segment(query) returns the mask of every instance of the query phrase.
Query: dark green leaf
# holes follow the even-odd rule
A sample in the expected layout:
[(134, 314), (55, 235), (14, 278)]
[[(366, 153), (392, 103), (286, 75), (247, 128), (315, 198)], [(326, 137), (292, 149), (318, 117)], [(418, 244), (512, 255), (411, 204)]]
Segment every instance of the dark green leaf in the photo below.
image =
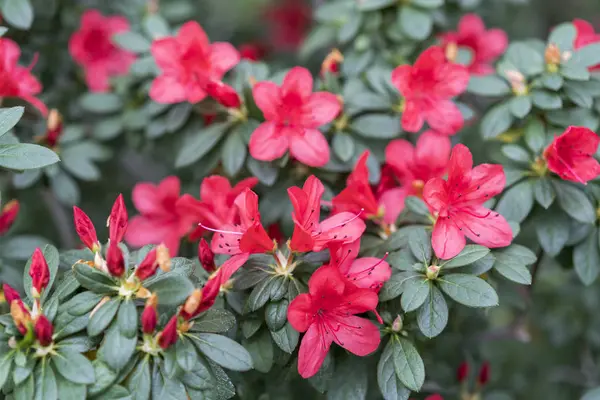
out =
[(0, 167), (12, 170), (24, 170), (40, 168), (57, 163), (60, 160), (56, 153), (49, 149), (38, 145), (25, 143), (26, 144), (12, 144), (0, 145)]
[(564, 80), (562, 76), (557, 73), (546, 73), (542, 75), (541, 80), (542, 85), (547, 88), (553, 90), (559, 90), (562, 86), (564, 82)]
[(13, 380), (15, 385), (19, 385), (24, 381), (30, 377), (34, 367), (37, 361), (35, 358), (29, 358), (24, 365), (20, 365), (16, 362), (13, 373)]
[(192, 105), (188, 103), (182, 103), (174, 106), (170, 109), (166, 116), (165, 123), (166, 130), (172, 133), (180, 129), (187, 121), (191, 113), (192, 109)]
[(72, 382), (82, 384), (92, 384), (95, 380), (94, 368), (89, 360), (81, 354), (71, 351), (63, 349), (57, 353), (57, 355), (52, 357), (52, 362), (58, 371), (63, 377)]
[(287, 311), (289, 302), (286, 298), (282, 300), (277, 302), (272, 302), (268, 303), (265, 309), (265, 320), (268, 326), (271, 331), (276, 331), (282, 328), (285, 323), (287, 319)]
[(227, 122), (214, 124), (206, 128), (199, 132), (195, 132), (184, 141), (176, 158), (175, 165), (176, 168), (184, 167), (192, 164), (199, 160), (211, 150), (223, 136), (230, 125)]
[(429, 288), (429, 293), (425, 302), (418, 310), (417, 317), (417, 321), (419, 328), (424, 335), (430, 338), (432, 338), (440, 334), (446, 326), (448, 322), (448, 307), (443, 295), (439, 289), (430, 283)]
[(432, 283), (427, 279), (422, 278), (420, 279), (414, 279), (405, 281), (404, 288), (401, 299), (401, 305), (405, 312), (413, 311), (420, 307), (425, 301), (429, 293), (429, 287)]
[(538, 90), (534, 90), (532, 93), (532, 99), (535, 106), (543, 110), (549, 110), (560, 109), (562, 106), (562, 100), (560, 95), (546, 91)]
[(186, 277), (180, 274), (168, 275), (165, 274), (144, 287), (157, 295), (160, 300), (161, 305), (177, 305), (183, 303), (191, 293), (193, 291), (194, 287), (190, 280)]
[(396, 3), (396, 0), (366, 0), (359, 2), (358, 5), (359, 10), (363, 11), (367, 11), (378, 10), (392, 5)]
[(514, 118), (507, 104), (499, 104), (490, 109), (483, 118), (481, 122), (481, 131), (484, 139), (488, 139), (495, 138), (509, 129), (512, 123)]
[(258, 371), (265, 373), (269, 372), (273, 366), (274, 356), (272, 342), (268, 330), (263, 329), (259, 334), (255, 335), (244, 342), (244, 346), (251, 355), (254, 367)]
[(530, 96), (522, 95), (524, 96), (517, 96), (512, 98), (509, 103), (509, 106), (512, 113), (516, 118), (523, 118), (530, 113), (532, 106), (532, 100)]
[(277, 179), (278, 173), (278, 169), (272, 163), (260, 161), (248, 156), (247, 161), (247, 167), (252, 174), (254, 176), (259, 179), (260, 182), (268, 186), (272, 186)]
[(365, 364), (358, 358), (350, 356), (337, 363), (333, 377), (329, 385), (329, 389), (327, 395), (327, 400), (365, 400), (367, 395), (368, 377)]
[(553, 207), (544, 214), (537, 218), (535, 226), (538, 239), (545, 252), (552, 256), (556, 256), (562, 250), (569, 238), (569, 218), (563, 213)]
[(274, 283), (274, 279), (272, 276), (271, 278), (264, 280), (254, 287), (247, 300), (246, 304), (246, 308), (250, 311), (255, 311), (264, 306), (269, 299), (271, 287)]
[(498, 297), (494, 289), (485, 281), (475, 276), (464, 274), (449, 274), (439, 278), (437, 281), (442, 291), (457, 302), (470, 307), (490, 307), (498, 305)]
[(9, 108), (4, 108), (0, 109), (0, 137), (6, 133), (16, 125), (19, 121), (23, 115), (24, 111), (24, 107), (13, 107)]
[(64, 172), (60, 172), (50, 177), (50, 181), (51, 187), (53, 192), (61, 203), (71, 206), (80, 202), (80, 191), (76, 181), (68, 174)]
[(379, 360), (377, 368), (377, 381), (381, 392), (385, 400), (408, 400), (411, 392), (402, 383), (398, 378), (395, 370), (393, 346), (393, 340), (391, 340), (384, 349)]
[(98, 358), (92, 362), (94, 368), (95, 380), (94, 384), (89, 387), (88, 391), (88, 395), (95, 396), (103, 392), (107, 389), (114, 383), (118, 376), (107, 364), (100, 360)]
[(399, 380), (409, 389), (415, 391), (419, 391), (424, 383), (425, 375), (425, 369), (422, 359), (414, 345), (408, 340), (403, 338), (395, 337), (387, 345), (392, 347), (392, 358), (396, 374)]
[(86, 385), (72, 382), (61, 377), (57, 375), (58, 393), (58, 398), (61, 400), (78, 400), (86, 398)]
[(284, 327), (277, 331), (271, 331), (271, 335), (274, 341), (278, 346), (279, 348), (287, 353), (293, 353), (298, 343), (299, 337), (299, 333), (287, 322)]
[(197, 351), (191, 341), (184, 337), (181, 337), (176, 343), (175, 347), (176, 355), (176, 359), (179, 366), (181, 368), (185, 371), (192, 371), (198, 362), (198, 356)]
[(224, 336), (210, 333), (202, 333), (195, 335), (189, 335), (194, 339), (199, 349), (208, 357), (216, 363), (225, 368), (236, 371), (247, 371), (253, 367), (251, 355), (240, 344)]
[(410, 249), (417, 260), (427, 262), (431, 259), (432, 255), (432, 251), (431, 238), (429, 234), (423, 229), (417, 229), (412, 231), (409, 235), (409, 243)]
[(203, 313), (198, 317), (193, 320), (194, 324), (191, 331), (200, 332), (222, 333), (227, 331), (235, 325), (235, 317), (229, 311), (212, 308)]
[(398, 22), (403, 32), (409, 37), (416, 40), (422, 40), (428, 37), (432, 31), (433, 21), (431, 14), (425, 11), (408, 5), (400, 7), (398, 18)]
[(144, 357), (143, 360), (140, 360), (130, 375), (127, 381), (127, 387), (132, 395), (132, 400), (149, 400), (151, 389), (151, 378), (149, 361), (149, 357)]
[(520, 146), (512, 144), (509, 144), (502, 146), (502, 153), (507, 157), (514, 161), (526, 164), (530, 164), (531, 160), (529, 153), (524, 149)]
[(350, 160), (354, 156), (355, 150), (355, 146), (354, 142), (352, 138), (349, 134), (343, 132), (339, 132), (334, 134), (332, 142), (332, 147), (335, 154), (339, 157), (341, 161), (346, 162)]
[(47, 361), (45, 362), (39, 362), (35, 370), (35, 386), (36, 388), (34, 400), (58, 400), (58, 394), (56, 378), (52, 368), (50, 366)]
[(116, 112), (122, 110), (123, 104), (118, 95), (111, 93), (85, 93), (80, 99), (81, 107), (88, 111), (95, 113), (101, 113), (103, 114)]
[(484, 257), (489, 254), (490, 250), (486, 247), (478, 245), (466, 245), (462, 251), (458, 255), (442, 265), (444, 270), (454, 268), (461, 267), (472, 263)]
[[(19, 385), (15, 386), (14, 393), (14, 400), (30, 400), (34, 398), (35, 388), (34, 376), (31, 374), (26, 381)], [(67, 397), (60, 397), (61, 399), (70, 400), (77, 400), (72, 397), (71, 398)], [(83, 397), (79, 397), (76, 399), (80, 399)], [(59, 395), (61, 394), (59, 391)]]
[(557, 180), (553, 180), (553, 184), (556, 192), (558, 203), (565, 212), (573, 218), (581, 222), (588, 223), (593, 223), (596, 219), (595, 210), (590, 200), (581, 189), (571, 184)]
[(119, 308), (120, 302), (120, 298), (112, 298), (101, 306), (101, 307), (95, 310), (95, 312), (90, 319), (87, 329), (88, 334), (91, 336), (96, 336), (102, 333), (110, 324), (114, 318)]
[(85, 288), (99, 294), (107, 294), (114, 293), (119, 289), (115, 282), (109, 276), (97, 269), (87, 264), (78, 263), (73, 266), (74, 276), (80, 284)]
[(597, 278), (600, 272), (600, 255), (598, 247), (598, 229), (594, 228), (593, 232), (581, 243), (575, 247), (573, 254), (573, 262), (575, 270), (581, 281), (586, 285), (591, 285)]
[(516, 66), (517, 70), (525, 75), (526, 77), (540, 74), (544, 71), (545, 67), (544, 57), (534, 48), (523, 42), (514, 42), (509, 47), (505, 55), (506, 59)]
[(0, 357), (0, 388), (2, 388), (11, 374), (14, 357), (13, 354), (2, 354)]
[(4, 0), (1, 9), (1, 13), (8, 23), (17, 28), (25, 30), (29, 29), (32, 24), (34, 15), (32, 6), (29, 0)]
[(547, 209), (551, 206), (554, 201), (556, 194), (550, 180), (546, 178), (540, 178), (535, 181), (533, 189), (536, 201), (542, 206)]
[(418, 215), (424, 216), (428, 216), (430, 214), (428, 206), (424, 202), (424, 201), (419, 198), (415, 196), (408, 196), (405, 200), (405, 207), (412, 212)]
[(496, 211), (503, 215), (507, 220), (521, 223), (528, 216), (532, 209), (534, 201), (533, 187), (532, 182), (528, 180), (524, 180), (510, 188), (501, 198), (496, 207)]
[(533, 152), (538, 153), (541, 151), (546, 142), (545, 131), (543, 122), (537, 118), (531, 118), (527, 123), (525, 127), (525, 140), (528, 146)]
[(121, 304), (118, 312), (117, 319), (118, 324), (121, 334), (129, 338), (131, 338), (137, 335), (137, 327), (138, 315), (134, 301), (130, 299), (125, 299)]
[(113, 324), (106, 333), (102, 345), (99, 350), (99, 356), (104, 361), (113, 369), (118, 371), (125, 367), (130, 360), (134, 353), (137, 342), (137, 337), (129, 338), (121, 334), (118, 325)]
[(586, 89), (587, 83), (571, 81), (566, 83), (564, 89), (565, 89), (565, 93), (570, 100), (577, 105), (584, 108), (592, 108), (594, 101), (593, 94)]
[(368, 138), (387, 139), (397, 137), (401, 131), (400, 120), (399, 116), (383, 114), (368, 114), (358, 118), (352, 122), (352, 128), (359, 134), (364, 137)]
[(405, 283), (409, 280), (419, 280), (424, 279), (424, 276), (415, 272), (401, 272), (403, 273), (393, 274), (389, 280), (385, 282), (383, 287), (379, 294), (381, 301), (387, 301), (396, 298), (401, 295), (404, 289)]
[(333, 376), (334, 372), (335, 364), (333, 356), (329, 352), (325, 358), (322, 364), (317, 373), (308, 379), (309, 383), (320, 393), (325, 393)]
[(478, 76), (471, 76), (467, 90), (472, 93), (485, 96), (500, 96), (509, 94), (511, 91), (507, 81), (496, 75)]
[(247, 153), (247, 147), (239, 134), (234, 130), (232, 133), (231, 131), (225, 141), (222, 151), (222, 160), (225, 173), (229, 176), (235, 176), (244, 164)]
[[(111, 387), (106, 391), (93, 399), (94, 400), (131, 400), (130, 393), (123, 387), (119, 385), (115, 385)], [(162, 392), (160, 399), (168, 399)], [(181, 397), (174, 397), (173, 400), (177, 398), (183, 398)]]

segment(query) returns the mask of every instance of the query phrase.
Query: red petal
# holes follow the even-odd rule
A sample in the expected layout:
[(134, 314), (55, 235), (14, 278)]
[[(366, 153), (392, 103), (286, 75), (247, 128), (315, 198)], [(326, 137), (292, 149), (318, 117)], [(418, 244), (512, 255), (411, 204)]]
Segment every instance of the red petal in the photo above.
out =
[(95, 228), (92, 222), (85, 212), (76, 206), (74, 206), (73, 209), (75, 229), (80, 239), (90, 250), (94, 251), (94, 248), (98, 247), (99, 244)]
[(454, 257), (460, 253), (467, 243), (463, 232), (461, 232), (455, 222), (439, 217), (435, 224), (432, 235), (432, 246), (437, 257), (446, 260)]
[(294, 329), (300, 332), (305, 332), (314, 321), (314, 317), (315, 311), (311, 297), (309, 294), (303, 293), (295, 297), (289, 305), (287, 315), (288, 320)]
[(285, 76), (281, 87), (282, 97), (285, 97), (289, 93), (295, 93), (304, 99), (308, 98), (312, 92), (313, 86), (313, 79), (311, 74), (306, 68), (297, 66), (291, 69)]
[(257, 127), (252, 134), (249, 143), (249, 151), (253, 158), (264, 161), (271, 161), (282, 157), (287, 151), (289, 146), (288, 142), (288, 138), (284, 131), (283, 127), (279, 126), (272, 122), (267, 121)]
[(456, 211), (453, 217), (458, 225), (462, 228), (462, 233), (474, 242), (490, 248), (505, 247), (509, 245), (512, 241), (513, 236), (511, 227), (503, 216), (482, 206), (471, 206), (462, 208)]
[(308, 378), (316, 374), (320, 368), (330, 348), (332, 340), (327, 336), (323, 337), (323, 330), (316, 324), (312, 324), (303, 337), (300, 345), (298, 357), (298, 373), (304, 378)]
[(289, 137), (289, 142), (290, 154), (300, 162), (308, 166), (317, 167), (321, 167), (325, 165), (329, 162), (330, 154), (329, 144), (322, 133), (316, 129), (306, 129), (301, 133), (288, 127), (287, 132), (293, 132)]
[(112, 208), (109, 218), (109, 237), (112, 242), (118, 243), (122, 241), (125, 233), (127, 229), (128, 221), (128, 217), (122, 194), (119, 194)]
[(39, 297), (42, 291), (47, 285), (50, 278), (50, 274), (49, 270), (48, 265), (40, 248), (38, 246), (35, 250), (32, 256), (29, 272), (29, 274), (32, 279), (32, 287), (33, 297)]

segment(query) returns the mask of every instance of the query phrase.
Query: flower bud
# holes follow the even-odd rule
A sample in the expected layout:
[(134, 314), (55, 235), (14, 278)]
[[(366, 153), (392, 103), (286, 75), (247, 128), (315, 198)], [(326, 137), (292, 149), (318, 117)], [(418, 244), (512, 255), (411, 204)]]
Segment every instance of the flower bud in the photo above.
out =
[(201, 264), (204, 269), (209, 273), (214, 272), (216, 268), (214, 258), (214, 254), (211, 249), (207, 241), (203, 237), (200, 241), (198, 248), (198, 257)]
[(48, 265), (40, 248), (39, 247), (34, 250), (30, 266), (29, 274), (32, 279), (32, 286), (31, 293), (33, 298), (39, 298), (43, 289), (47, 286), (50, 276)]
[(150, 298), (147, 299), (146, 304), (141, 316), (141, 324), (143, 333), (148, 334), (153, 334), (156, 329), (157, 323), (158, 318), (156, 309), (157, 303), (157, 298), (156, 294), (152, 294)]
[(181, 315), (184, 319), (188, 320), (194, 316), (195, 316), (198, 309), (202, 301), (202, 289), (195, 289), (192, 293), (187, 299), (182, 309)]
[(396, 332), (400, 332), (402, 330), (403, 326), (403, 321), (401, 316), (399, 315), (398, 315), (392, 324), (392, 331)]
[(544, 57), (545, 55), (545, 60), (546, 64), (555, 66), (561, 63), (561, 53), (559, 47), (555, 44), (551, 43), (546, 47)]
[(164, 272), (170, 271), (171, 265), (171, 259), (169, 249), (162, 243), (157, 246), (156, 250), (156, 260), (160, 269)]
[(121, 277), (125, 271), (125, 266), (123, 254), (116, 241), (111, 241), (108, 248), (106, 256), (106, 262), (107, 268), (110, 274), (116, 277)]
[(123, 239), (123, 237), (127, 229), (128, 223), (128, 218), (126, 206), (125, 206), (122, 194), (119, 195), (114, 203), (108, 220), (109, 234), (110, 241), (116, 244), (120, 243)]
[(20, 207), (20, 203), (16, 200), (11, 200), (10, 202), (6, 203), (2, 210), (0, 214), (0, 235), (4, 235), (12, 226), (18, 214)]
[(52, 338), (53, 332), (53, 327), (49, 320), (42, 313), (37, 319), (35, 323), (34, 332), (35, 330), (35, 335), (39, 342), (43, 346), (47, 346), (51, 344), (53, 340)]
[(3, 284), (3, 291), (6, 301), (10, 306), (14, 300), (21, 300), (21, 298), (18, 292), (8, 284)]
[(248, 43), (246, 44), (242, 44), (239, 48), (240, 57), (242, 60), (246, 60), (255, 62), (259, 61), (265, 57), (267, 51), (265, 47), (260, 44), (254, 43)]
[(29, 310), (25, 306), (21, 299), (17, 300), (13, 300), (10, 304), (10, 313), (14, 323), (17, 328), (21, 334), (25, 335), (28, 331), (28, 327), (31, 323), (31, 318)]
[(63, 123), (61, 114), (55, 109), (51, 109), (49, 113), (47, 121), (47, 129), (45, 138), (44, 138), (49, 147), (55, 147), (63, 131)]
[(81, 241), (94, 253), (98, 252), (100, 248), (100, 244), (98, 240), (95, 228), (92, 222), (88, 216), (81, 209), (74, 205), (73, 209), (75, 229)]
[(327, 73), (334, 75), (338, 74), (340, 70), (340, 64), (343, 62), (344, 58), (341, 52), (337, 49), (333, 49), (326, 57), (322, 63), (321, 70), (321, 74), (323, 77)]
[(456, 42), (451, 42), (447, 44), (445, 51), (445, 55), (447, 60), (451, 62), (455, 62), (458, 57), (458, 46)]
[(529, 92), (526, 84), (525, 76), (520, 72), (515, 70), (509, 70), (505, 72), (505, 73), (510, 83), (513, 93), (518, 96), (525, 95)]
[(486, 385), (489, 381), (490, 377), (490, 366), (489, 362), (485, 361), (482, 365), (479, 371), (478, 379), (478, 383), (481, 387), (482, 386)]
[(174, 315), (169, 321), (163, 330), (158, 335), (158, 344), (162, 349), (166, 349), (172, 345), (175, 344), (178, 338), (177, 323), (178, 325), (178, 316)]
[(142, 261), (138, 266), (135, 271), (135, 275), (142, 281), (154, 275), (158, 267), (157, 256), (157, 251), (155, 247), (154, 249), (150, 250)]
[(465, 360), (464, 362), (460, 364), (456, 371), (457, 375), (457, 381), (460, 383), (464, 382), (467, 378), (469, 373), (469, 365)]
[(432, 280), (434, 280), (438, 278), (440, 267), (436, 265), (429, 265), (431, 266), (427, 267), (426, 274), (427, 279)]
[(206, 86), (206, 92), (212, 97), (220, 104), (227, 108), (240, 108), (241, 104), (241, 100), (235, 89), (219, 81), (210, 81)]

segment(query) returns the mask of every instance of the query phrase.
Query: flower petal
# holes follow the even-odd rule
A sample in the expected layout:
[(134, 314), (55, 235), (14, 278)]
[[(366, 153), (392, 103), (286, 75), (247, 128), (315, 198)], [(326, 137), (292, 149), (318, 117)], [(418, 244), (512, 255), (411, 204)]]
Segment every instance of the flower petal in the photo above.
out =
[(410, 82), (412, 70), (412, 66), (406, 65), (402, 65), (395, 68), (392, 72), (391, 80), (393, 84), (403, 96), (407, 96), (411, 94), (410, 87)]
[(438, 218), (435, 224), (432, 235), (432, 246), (437, 257), (446, 260), (454, 257), (460, 253), (467, 243), (464, 234), (459, 229), (455, 222), (444, 218)]
[(472, 168), (473, 164), (472, 155), (469, 149), (464, 144), (456, 144), (451, 153), (450, 160), (448, 164), (448, 187), (452, 187), (452, 188), (460, 186), (466, 181), (466, 175)]
[(478, 15), (473, 13), (469, 13), (464, 15), (460, 20), (458, 25), (458, 29), (459, 33), (462, 37), (469, 36), (477, 36), (485, 32), (485, 26), (483, 20)]
[(313, 304), (310, 294), (303, 293), (295, 297), (289, 305), (287, 312), (287, 319), (294, 329), (300, 332), (305, 332), (313, 322), (314, 318), (314, 311)]
[[(319, 167), (323, 166), (329, 162), (330, 152), (328, 143), (323, 134), (318, 129), (304, 129), (303, 134), (298, 134), (296, 130), (289, 137), (289, 145), (291, 155), (303, 164), (314, 167)], [(292, 128), (285, 128), (291, 132)]]
[[(414, 157), (415, 149), (409, 141), (402, 139), (398, 139), (390, 142), (385, 149), (385, 159), (387, 164), (393, 167), (395, 173), (402, 184), (410, 184), (414, 178), (412, 168), (414, 165)], [(428, 161), (433, 161), (428, 158)]]
[(252, 134), (249, 143), (249, 150), (252, 157), (258, 160), (271, 161), (282, 157), (287, 151), (289, 146), (288, 137), (283, 133), (283, 128), (272, 122), (267, 121), (258, 126)]
[(314, 251), (320, 251), (327, 247), (330, 242), (335, 242), (350, 243), (359, 239), (366, 228), (366, 226), (364, 222), (358, 215), (347, 212), (341, 212), (323, 220), (319, 226), (319, 233), (313, 236), (315, 243)]
[(213, 78), (220, 79), (222, 78), (224, 74), (235, 66), (240, 62), (240, 54), (230, 43), (222, 42), (217, 42), (210, 45), (210, 63), (212, 67)]
[(490, 248), (505, 247), (509, 245), (512, 241), (513, 236), (511, 227), (503, 216), (482, 206), (472, 206), (463, 208), (456, 212), (453, 216), (457, 224), (461, 225), (462, 231), (467, 237), (476, 243)]
[(441, 100), (431, 104), (431, 108), (428, 109), (426, 114), (428, 123), (432, 129), (440, 133), (448, 135), (452, 135), (458, 132), (463, 127), (464, 119), (460, 110), (456, 104), (449, 100)]
[(365, 356), (374, 352), (379, 346), (381, 340), (379, 330), (376, 325), (369, 320), (364, 318), (352, 316), (336, 319), (340, 324), (339, 330), (334, 334), (334, 341), (339, 345), (354, 354), (360, 356)]
[(336, 297), (342, 295), (344, 292), (345, 286), (345, 282), (338, 268), (330, 266), (322, 266), (315, 271), (310, 278), (308, 283), (310, 295), (317, 299), (322, 298), (322, 296), (329, 296)]
[(340, 102), (337, 97), (337, 96), (331, 93), (323, 92), (318, 92), (311, 94), (307, 102), (303, 105), (304, 121), (303, 125), (307, 128), (317, 128), (334, 120), (339, 113), (341, 108)]
[(176, 77), (171, 75), (161, 75), (153, 80), (149, 93), (150, 98), (158, 103), (167, 104), (179, 103), (185, 101), (187, 97), (186, 88), (180, 84)]
[(308, 99), (312, 92), (313, 88), (313, 78), (310, 72), (306, 68), (297, 66), (291, 69), (285, 76), (281, 87), (282, 97), (286, 96), (289, 93), (297, 93), (303, 99)]
[(277, 85), (271, 82), (265, 81), (264, 82), (260, 82), (254, 85), (252, 89), (253, 97), (258, 108), (263, 112), (264, 116), (267, 121), (278, 121), (278, 112), (281, 101), (281, 90)]
[(409, 187), (400, 187), (385, 191), (379, 198), (379, 203), (384, 207), (384, 212), (383, 221), (388, 224), (392, 224), (396, 222), (405, 205), (405, 198), (409, 195), (411, 195)]
[(171, 37), (164, 38), (153, 41), (151, 47), (151, 53), (158, 67), (163, 71), (175, 74), (179, 69), (179, 63), (181, 52), (179, 45), (176, 39)]
[(425, 185), (423, 189), (423, 199), (432, 210), (438, 212), (449, 204), (449, 196), (447, 188), (447, 182), (441, 178), (431, 178)]
[(405, 103), (405, 107), (403, 112), (401, 118), (402, 129), (408, 132), (418, 132), (422, 128), (425, 121), (425, 109), (421, 103), (414, 100), (408, 98)]
[(323, 337), (322, 332), (317, 324), (312, 324), (303, 337), (300, 345), (298, 357), (298, 373), (304, 378), (308, 378), (315, 375), (320, 368), (330, 348), (332, 341), (329, 337)]
[[(351, 265), (349, 269), (345, 272), (346, 276), (350, 281), (352, 283), (360, 288), (369, 289), (377, 289), (391, 277), (391, 269), (388, 263), (379, 258), (373, 257), (364, 257), (355, 260)], [(375, 308), (374, 306), (366, 310)]]

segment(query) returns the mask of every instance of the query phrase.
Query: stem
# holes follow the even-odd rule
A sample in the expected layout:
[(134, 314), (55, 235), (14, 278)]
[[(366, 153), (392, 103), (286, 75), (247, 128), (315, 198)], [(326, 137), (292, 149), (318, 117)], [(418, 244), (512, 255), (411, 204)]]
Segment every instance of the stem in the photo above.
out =
[(53, 192), (49, 189), (42, 189), (42, 197), (48, 208), (58, 234), (60, 242), (62, 248), (70, 249), (76, 247), (76, 242), (72, 227), (72, 221), (65, 209), (58, 201)]

